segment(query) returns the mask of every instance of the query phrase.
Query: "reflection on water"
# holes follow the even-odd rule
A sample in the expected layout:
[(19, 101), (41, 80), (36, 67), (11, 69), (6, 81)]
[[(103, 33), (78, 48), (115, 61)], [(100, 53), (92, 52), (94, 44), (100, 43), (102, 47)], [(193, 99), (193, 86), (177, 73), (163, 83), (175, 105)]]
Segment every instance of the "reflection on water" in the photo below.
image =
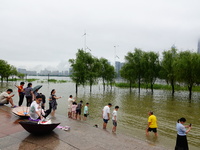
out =
[[(83, 100), (85, 104), (86, 102), (90, 102), (89, 111), (90, 114), (87, 121), (92, 125), (97, 124), (102, 128), (102, 120), (101, 116), (102, 110), (105, 105), (110, 102), (114, 105), (111, 109), (112, 111), (115, 105), (119, 105), (120, 107), (118, 114), (118, 123), (117, 132), (125, 134), (130, 136), (135, 137), (147, 142), (152, 145), (162, 145), (167, 147), (173, 149), (175, 144), (176, 138), (176, 131), (175, 127), (177, 119), (178, 119), (184, 116), (187, 120), (186, 124), (192, 123), (192, 129), (188, 135), (188, 140), (190, 148), (194, 150), (200, 148), (200, 133), (199, 135), (200, 127), (199, 123), (200, 121), (200, 110), (199, 112), (200, 104), (199, 93), (195, 92), (194, 91), (191, 102), (188, 98), (188, 92), (176, 92), (174, 97), (171, 96), (171, 91), (155, 90), (153, 95), (149, 92), (145, 90), (141, 90), (141, 94), (138, 94), (138, 89), (133, 89), (130, 93), (130, 90), (128, 89), (113, 87), (113, 89), (108, 88), (104, 93), (103, 88), (101, 84), (93, 86), (91, 95), (89, 92), (89, 87), (82, 88), (84, 87), (80, 86), (79, 88), (79, 92), (77, 96), (77, 101)], [(75, 84), (71, 82), (63, 83), (49, 83), (45, 82), (35, 81), (33, 83), (33, 87), (41, 83), (43, 86), (39, 91), (46, 95), (47, 99), (52, 89), (56, 89), (57, 93), (55, 94), (58, 96), (62, 96), (63, 98), (58, 100), (58, 108), (55, 112), (67, 116), (67, 100), (70, 94), (75, 95)], [(155, 112), (154, 113), (157, 117), (159, 126), (158, 131), (159, 136), (156, 140), (153, 133), (148, 137), (145, 136), (145, 129), (147, 125), (147, 120), (148, 116), (147, 112), (151, 110)], [(14, 86), (15, 83), (9, 82), (10, 83), (1, 85), (1, 90), (9, 87), (14, 89), (14, 93), (17, 94), (17, 90)], [(108, 130), (112, 128), (111, 120), (108, 124)], [(17, 105), (18, 99), (17, 95), (13, 98)], [(61, 80), (69, 78), (56, 78)], [(24, 101), (23, 105), (27, 104)], [(42, 77), (44, 79), (48, 77)], [(48, 104), (45, 105), (48, 107)]]
[(30, 134), (25, 138), (24, 138), (20, 144), (18, 149), (23, 150), (27, 150), (31, 148), (32, 149), (57, 149), (55, 148), (59, 145), (60, 141), (58, 138), (55, 137), (59, 136), (53, 131), (51, 133), (44, 135), (37, 136), (32, 134)]

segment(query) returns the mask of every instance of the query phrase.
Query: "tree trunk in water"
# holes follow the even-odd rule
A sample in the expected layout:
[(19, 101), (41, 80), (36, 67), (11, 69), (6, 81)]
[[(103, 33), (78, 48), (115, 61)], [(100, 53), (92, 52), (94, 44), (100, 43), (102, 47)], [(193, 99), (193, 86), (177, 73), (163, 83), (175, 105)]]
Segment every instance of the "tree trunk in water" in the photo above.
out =
[(174, 80), (172, 78), (171, 82), (172, 92), (172, 96), (174, 96), (174, 91), (175, 93), (174, 86)]
[(139, 81), (138, 84), (139, 92), (140, 94), (140, 75), (138, 81)]
[(130, 80), (130, 86), (129, 84), (130, 88), (130, 92), (131, 92), (132, 86), (132, 82)]
[(92, 91), (92, 84), (90, 84), (90, 94)]
[(103, 78), (103, 91), (105, 91), (105, 82)]
[(153, 95), (153, 84), (151, 82), (151, 91)]
[(192, 95), (192, 85), (190, 85), (189, 87), (188, 85), (189, 93), (189, 99), (191, 99)]
[(76, 95), (78, 92), (78, 84), (76, 82)]

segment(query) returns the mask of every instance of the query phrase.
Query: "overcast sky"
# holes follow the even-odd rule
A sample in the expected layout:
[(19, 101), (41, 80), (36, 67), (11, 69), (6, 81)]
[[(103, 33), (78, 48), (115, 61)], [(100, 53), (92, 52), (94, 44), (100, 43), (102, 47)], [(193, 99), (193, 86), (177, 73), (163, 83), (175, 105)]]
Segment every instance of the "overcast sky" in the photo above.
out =
[[(128, 52), (133, 51), (135, 47), (140, 48), (144, 51), (153, 51), (157, 52), (161, 55), (164, 50), (169, 50), (171, 46), (175, 44), (178, 49), (182, 51), (187, 50), (193, 50), (195, 53), (197, 49), (197, 43), (200, 36), (200, 0), (100, 0), (24, 0), (0, 0), (0, 59), (6, 60), (8, 63), (17, 67), (23, 67), (27, 69), (33, 69), (38, 70), (46, 68), (64, 70), (69, 67), (68, 59), (76, 57), (77, 50), (85, 47), (85, 38), (84, 34), (86, 31), (86, 44), (89, 49), (86, 50), (94, 56), (99, 58), (104, 57), (112, 62), (117, 61), (124, 61), (124, 57)], [(115, 53), (120, 58), (115, 58)]]

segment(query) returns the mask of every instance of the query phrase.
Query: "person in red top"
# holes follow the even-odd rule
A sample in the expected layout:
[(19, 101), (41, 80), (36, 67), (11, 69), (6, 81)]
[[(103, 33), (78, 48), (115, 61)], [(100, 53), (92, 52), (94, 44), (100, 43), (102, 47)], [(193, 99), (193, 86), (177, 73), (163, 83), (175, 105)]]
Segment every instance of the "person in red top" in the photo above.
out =
[(23, 87), (25, 83), (23, 81), (22, 83), (21, 81), (20, 86), (15, 85), (18, 89), (19, 98), (19, 102), (18, 105), (21, 106), (23, 102), (24, 98), (24, 88)]

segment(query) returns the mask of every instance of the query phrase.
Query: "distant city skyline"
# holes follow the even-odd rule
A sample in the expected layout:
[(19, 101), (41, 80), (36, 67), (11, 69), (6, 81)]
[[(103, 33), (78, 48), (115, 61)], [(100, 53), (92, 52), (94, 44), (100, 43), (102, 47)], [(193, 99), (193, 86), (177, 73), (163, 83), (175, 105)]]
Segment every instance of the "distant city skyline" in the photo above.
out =
[[(56, 70), (49, 70), (45, 68), (46, 69), (40, 70), (29, 70), (22, 68), (17, 68), (17, 71), (26, 75), (35, 75), (33, 76), (38, 75), (56, 75), (67, 76), (71, 75), (71, 72), (72, 68), (70, 67), (69, 69), (63, 70), (62, 71)], [(120, 71), (124, 64), (124, 62), (115, 61), (114, 68), (115, 66), (115, 71), (117, 75), (117, 77), (120, 77)], [(109, 63), (110, 65), (110, 62)]]
[(26, 75), (34, 75), (32, 76), (43, 75), (41, 76), (46, 75), (52, 75), (59, 76), (57, 75), (64, 76), (68, 76), (72, 73), (70, 73), (71, 68), (68, 69), (70, 70), (60, 71), (56, 70), (54, 71), (48, 70), (46, 69), (38, 71), (34, 70), (32, 71), (20, 68), (17, 68), (17, 71)]
[(197, 52), (200, 53), (200, 39), (199, 39), (197, 48)]

